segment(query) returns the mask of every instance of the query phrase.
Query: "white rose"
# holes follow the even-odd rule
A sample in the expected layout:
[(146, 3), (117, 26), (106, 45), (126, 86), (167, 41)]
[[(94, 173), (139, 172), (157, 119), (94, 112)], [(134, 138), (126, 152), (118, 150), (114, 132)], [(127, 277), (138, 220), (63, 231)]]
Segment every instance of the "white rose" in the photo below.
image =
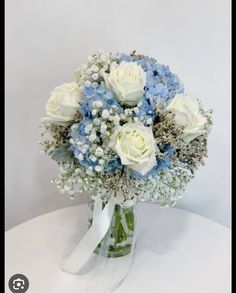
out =
[(132, 169), (144, 175), (153, 168), (156, 164), (156, 157), (155, 155), (157, 147), (154, 139), (152, 129), (149, 127), (145, 127), (140, 121), (135, 123), (128, 123), (118, 127), (114, 134), (111, 136), (111, 140), (109, 145), (119, 156), (123, 165), (127, 165)]
[(144, 87), (146, 84), (146, 74), (140, 65), (135, 62), (126, 62), (122, 61), (119, 65), (116, 63), (112, 63), (110, 69), (110, 74), (104, 73), (105, 82), (107, 87), (112, 90), (116, 93), (117, 98), (120, 102), (129, 106), (135, 106), (140, 100), (144, 93)]
[(62, 125), (66, 124), (67, 122), (73, 120), (74, 117), (79, 107), (79, 102), (81, 93), (79, 88), (76, 82), (71, 82), (73, 83), (65, 83), (57, 87), (53, 90), (49, 99), (46, 105), (46, 113), (48, 117), (42, 118), (42, 121), (47, 122), (49, 122)]
[(175, 121), (177, 125), (184, 126), (183, 135), (184, 140), (188, 145), (192, 140), (205, 133), (205, 125), (207, 121), (206, 117), (203, 116), (200, 111), (199, 103), (197, 99), (187, 95), (181, 94), (177, 94), (167, 107), (166, 109), (172, 111), (175, 115)]

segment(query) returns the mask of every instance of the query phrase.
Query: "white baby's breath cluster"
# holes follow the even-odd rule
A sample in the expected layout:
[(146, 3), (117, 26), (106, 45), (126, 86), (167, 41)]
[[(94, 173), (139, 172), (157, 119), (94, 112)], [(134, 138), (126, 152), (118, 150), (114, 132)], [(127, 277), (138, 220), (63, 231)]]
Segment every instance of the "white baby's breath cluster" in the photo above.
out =
[(148, 192), (143, 192), (140, 198), (141, 201), (159, 202), (161, 207), (165, 207), (174, 206), (179, 198), (181, 199), (185, 190), (187, 185), (193, 177), (193, 174), (185, 168), (180, 166), (171, 168), (167, 170), (162, 170), (155, 178), (151, 178), (149, 182)]
[(59, 175), (52, 181), (62, 193), (68, 193), (72, 198), (78, 193), (88, 193), (106, 200), (113, 194), (120, 205), (128, 207), (139, 201), (159, 202), (162, 207), (172, 206), (181, 197), (198, 166), (204, 163), (204, 159), (207, 155), (207, 140), (212, 124), (211, 112), (204, 110), (199, 100), (184, 93), (181, 81), (166, 66), (159, 64), (152, 58), (134, 53), (130, 54), (113, 54), (100, 51), (88, 57), (88, 62), (75, 71), (76, 82), (64, 84), (58, 87), (53, 91), (46, 105), (46, 116), (42, 120), (42, 130), (40, 143), (44, 152), (59, 164)]
[[(89, 158), (95, 165), (87, 168), (85, 172), (90, 175), (94, 172), (102, 172), (104, 168), (114, 157), (114, 153), (109, 146), (109, 140), (112, 133), (114, 129), (120, 122), (125, 121), (126, 116), (119, 116), (116, 112), (116, 108), (115, 104), (109, 111), (107, 109), (101, 110), (98, 102), (93, 104), (92, 110), (92, 114), (94, 118), (85, 128), (84, 132), (85, 141), (80, 140), (80, 138), (71, 138), (70, 141), (71, 144), (76, 144), (77, 148), (79, 152), (77, 156), (75, 156), (79, 162), (84, 161), (85, 156)], [(72, 129), (77, 127), (75, 124)], [(96, 110), (96, 113), (93, 111)]]
[(111, 53), (105, 53), (101, 48), (96, 54), (90, 55), (87, 59), (87, 63), (84, 64), (78, 69), (74, 72), (77, 83), (79, 87), (83, 90), (84, 87), (88, 87), (91, 86), (95, 88), (100, 84), (105, 84), (104, 79), (104, 74), (109, 68), (111, 63), (116, 61), (117, 59), (117, 53), (116, 55)]

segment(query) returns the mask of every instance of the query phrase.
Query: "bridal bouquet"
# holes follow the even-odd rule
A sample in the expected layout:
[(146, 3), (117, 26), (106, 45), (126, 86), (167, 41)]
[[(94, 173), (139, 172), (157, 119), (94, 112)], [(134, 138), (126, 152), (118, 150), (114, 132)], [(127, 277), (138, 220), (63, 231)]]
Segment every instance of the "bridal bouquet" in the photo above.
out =
[[(188, 183), (192, 178), (196, 169), (204, 163), (203, 159), (207, 156), (207, 139), (212, 124), (211, 111), (205, 111), (199, 99), (185, 93), (183, 85), (178, 76), (170, 71), (169, 67), (158, 63), (154, 58), (138, 54), (134, 51), (130, 54), (107, 54), (100, 52), (88, 57), (88, 62), (75, 72), (75, 81), (70, 83), (64, 83), (53, 90), (46, 106), (46, 117), (42, 118), (41, 144), (44, 152), (57, 162), (59, 169), (59, 176), (53, 181), (62, 192), (67, 192), (72, 198), (78, 193), (85, 192), (89, 195), (91, 210), (95, 211), (98, 202), (100, 202), (100, 213), (105, 209), (112, 198), (112, 211), (109, 226), (104, 233), (109, 240), (109, 256), (119, 256), (128, 253), (134, 227), (134, 219), (133, 206), (139, 201), (158, 202), (162, 207), (172, 206), (180, 198)], [(91, 226), (95, 220), (93, 213), (90, 222)], [(95, 245), (96, 249), (102, 246), (100, 242)]]

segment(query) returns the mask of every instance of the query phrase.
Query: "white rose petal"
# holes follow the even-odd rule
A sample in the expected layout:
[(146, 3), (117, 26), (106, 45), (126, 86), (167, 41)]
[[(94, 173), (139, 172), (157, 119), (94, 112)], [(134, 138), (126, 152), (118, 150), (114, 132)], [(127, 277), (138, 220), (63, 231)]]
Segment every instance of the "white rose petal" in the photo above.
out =
[(188, 95), (181, 94), (177, 94), (167, 107), (166, 109), (169, 110), (175, 114), (175, 120), (176, 124), (184, 127), (183, 138), (186, 144), (190, 143), (192, 140), (205, 133), (205, 124), (207, 123), (207, 119), (201, 114), (198, 100)]
[(146, 74), (140, 65), (137, 64), (137, 62), (126, 62), (122, 61), (119, 65), (117, 63), (113, 62), (110, 67), (110, 74), (104, 73), (104, 77), (106, 84), (106, 86), (112, 90), (116, 93), (116, 98), (122, 103), (129, 106), (135, 106), (140, 100), (144, 93), (144, 88), (146, 84)]
[(75, 115), (79, 108), (79, 104), (81, 93), (80, 89), (75, 81), (71, 83), (65, 83), (57, 87), (53, 90), (49, 99), (46, 105), (46, 113), (48, 117), (42, 118), (42, 121), (61, 125), (65, 125), (70, 121), (74, 119)]
[(119, 127), (111, 137), (109, 146), (119, 155), (122, 164), (127, 166), (143, 175), (144, 175), (153, 168), (156, 164), (156, 152), (157, 148), (151, 127), (146, 127), (140, 122), (135, 123), (129, 123), (125, 124), (121, 127)]

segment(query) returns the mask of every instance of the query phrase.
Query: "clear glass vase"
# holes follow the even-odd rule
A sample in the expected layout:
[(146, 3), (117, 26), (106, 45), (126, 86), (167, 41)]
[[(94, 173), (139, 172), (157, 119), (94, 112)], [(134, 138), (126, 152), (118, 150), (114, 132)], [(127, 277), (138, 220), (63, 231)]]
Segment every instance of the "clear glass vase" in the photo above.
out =
[[(124, 208), (117, 204), (115, 206), (113, 215), (110, 227), (108, 231), (102, 240), (97, 247), (94, 252), (98, 255), (111, 258), (120, 257), (129, 254), (134, 244), (134, 240), (135, 218), (135, 207)], [(88, 204), (88, 210), (89, 214), (88, 215), (89, 227), (91, 227), (93, 219), (94, 200), (90, 196)], [(104, 207), (106, 203), (103, 203), (103, 209)]]

